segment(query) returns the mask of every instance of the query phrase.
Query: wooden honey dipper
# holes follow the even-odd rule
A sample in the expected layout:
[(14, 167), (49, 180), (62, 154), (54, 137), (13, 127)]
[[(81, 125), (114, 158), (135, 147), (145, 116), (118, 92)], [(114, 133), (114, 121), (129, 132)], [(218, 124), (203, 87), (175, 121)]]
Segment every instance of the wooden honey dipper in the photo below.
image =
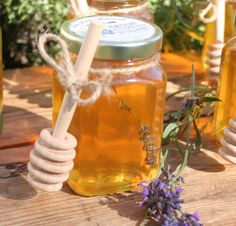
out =
[(236, 118), (229, 120), (229, 127), (225, 128), (224, 131), (224, 136), (225, 137), (221, 138), (220, 142), (222, 146), (219, 150), (219, 154), (224, 158), (233, 163), (236, 164)]
[(75, 17), (81, 17), (88, 16), (90, 14), (89, 11), (89, 7), (87, 1), (88, 0), (69, 0), (71, 8), (72, 8), (73, 12)]
[[(200, 20), (204, 22), (205, 23), (210, 23), (216, 21), (216, 28), (215, 32), (216, 32), (215, 42), (210, 44), (208, 47), (207, 56), (208, 58), (205, 63), (209, 66), (208, 67), (207, 71), (209, 75), (209, 79), (208, 77), (209, 82), (214, 84), (218, 81), (220, 72), (221, 57), (224, 44), (225, 13), (225, 0), (212, 0), (206, 8), (206, 9), (200, 11)], [(204, 17), (209, 13), (210, 10), (213, 10), (212, 16), (209, 18)]]
[(225, 16), (225, 0), (214, 0), (217, 9), (216, 12), (216, 32), (215, 43), (210, 44), (208, 47), (208, 51), (207, 53), (208, 59), (205, 63), (209, 66), (208, 68), (208, 72), (209, 76), (208, 80), (214, 84), (216, 84), (219, 78), (220, 72), (221, 59), (222, 51), (224, 46), (224, 42)]
[(206, 61), (206, 65), (207, 63), (208, 67), (207, 71), (209, 75), (209, 81), (212, 81), (214, 84), (217, 80), (218, 81), (220, 73), (221, 58), (223, 47), (224, 47), (224, 43), (219, 41), (213, 44), (208, 45), (208, 49), (207, 54), (208, 59)]
[[(57, 70), (60, 74), (61, 80), (65, 79), (64, 84), (67, 89), (66, 93), (65, 93), (56, 124), (54, 129), (45, 129), (41, 131), (39, 140), (36, 141), (33, 149), (30, 154), (30, 161), (28, 164), (29, 175), (28, 173), (28, 182), (34, 187), (40, 190), (53, 192), (54, 191), (59, 191), (62, 187), (64, 182), (68, 179), (70, 170), (73, 168), (73, 160), (75, 156), (75, 148), (77, 144), (76, 138), (67, 132), (73, 116), (76, 109), (77, 105), (95, 102), (102, 92), (99, 86), (97, 88), (93, 93), (89, 99), (79, 99), (83, 85), (79, 84), (79, 88), (74, 86), (80, 82), (89, 84), (88, 78), (88, 74), (102, 31), (102, 24), (94, 21), (91, 23), (86, 36), (82, 45), (78, 56), (75, 65), (72, 64), (66, 44), (62, 39), (55, 35), (51, 34), (42, 35), (39, 40), (39, 50), (43, 58)], [(47, 53), (44, 47), (46, 42), (50, 40), (58, 41), (62, 48), (64, 58), (64, 62), (63, 66), (57, 64)]]

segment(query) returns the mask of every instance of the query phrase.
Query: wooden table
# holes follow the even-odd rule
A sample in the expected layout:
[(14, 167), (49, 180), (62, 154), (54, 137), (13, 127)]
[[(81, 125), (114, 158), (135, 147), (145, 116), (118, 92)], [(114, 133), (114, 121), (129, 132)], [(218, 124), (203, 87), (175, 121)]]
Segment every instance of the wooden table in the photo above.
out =
[[(25, 69), (7, 70), (4, 73), (4, 129), (0, 141), (0, 225), (75, 225), (128, 226), (140, 225), (145, 211), (136, 207), (141, 196), (137, 193), (128, 193), (110, 196), (88, 198), (77, 196), (65, 185), (62, 191), (55, 193), (45, 193), (36, 191), (26, 181), (28, 154), (41, 129), (51, 125), (51, 69), (44, 67), (34, 67)], [(183, 206), (187, 212), (192, 213), (198, 209), (204, 225), (236, 226), (236, 167), (223, 159), (217, 154), (217, 144), (208, 132), (204, 137), (204, 148), (201, 152), (191, 156), (188, 167), (184, 172), (185, 182), (183, 196), (185, 202)], [(168, 91), (171, 92), (178, 89), (185, 84), (190, 84), (191, 61), (176, 55), (167, 54), (163, 56), (163, 65), (169, 76)], [(173, 168), (177, 167), (181, 156), (173, 149), (169, 162)], [(194, 62), (199, 73), (200, 69), (199, 63)], [(179, 100), (168, 106), (170, 110)], [(148, 225), (154, 225), (153, 221)]]

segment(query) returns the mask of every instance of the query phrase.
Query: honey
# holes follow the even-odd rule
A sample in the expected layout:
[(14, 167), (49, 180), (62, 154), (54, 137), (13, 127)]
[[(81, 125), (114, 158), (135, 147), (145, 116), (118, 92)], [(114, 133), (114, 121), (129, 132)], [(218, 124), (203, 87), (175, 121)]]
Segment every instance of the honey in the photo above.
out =
[[(147, 0), (91, 0), (87, 2), (91, 8), (94, 8), (97, 15), (106, 15), (127, 16), (131, 16), (151, 22), (155, 21), (151, 12), (147, 7)], [(72, 19), (74, 17), (73, 13), (69, 12), (68, 17), (68, 19)]]
[(207, 54), (208, 50), (208, 46), (213, 43), (215, 42), (216, 32), (216, 23), (214, 22), (207, 24), (205, 33), (204, 44), (202, 52), (202, 62), (203, 68), (205, 72), (205, 76), (204, 79), (207, 80), (208, 80), (208, 76), (206, 72), (206, 71), (208, 67), (206, 63), (204, 62), (206, 62), (208, 58)]
[(218, 98), (223, 102), (219, 102), (217, 105), (214, 118), (215, 128), (215, 132), (216, 138), (220, 140), (220, 139), (223, 135), (223, 131), (226, 126), (227, 126), (230, 119), (232, 118), (236, 118), (236, 62), (236, 37), (234, 37), (234, 38), (228, 41), (223, 49), (221, 67), (221, 71), (220, 80), (218, 88)]
[(227, 41), (231, 38), (236, 34), (236, 2), (234, 1), (227, 1), (226, 4), (226, 9), (225, 14), (226, 12), (225, 19), (226, 17), (225, 26), (225, 41)]
[[(156, 63), (142, 69), (143, 65), (144, 66), (156, 61), (160, 47), (156, 47), (160, 44), (162, 33), (156, 42), (160, 43), (144, 58), (137, 57), (133, 58), (129, 56), (125, 59), (121, 59), (122, 53), (118, 50), (109, 56), (111, 52), (107, 51), (108, 55), (104, 56), (105, 52), (97, 50), (97, 56), (93, 63), (92, 68), (96, 69), (107, 68), (114, 69), (121, 68), (121, 72), (125, 68), (128, 72), (114, 74), (111, 86), (111, 94), (107, 96), (104, 94), (91, 106), (78, 107), (74, 116), (69, 130), (78, 140), (79, 144), (77, 148), (77, 153), (74, 168), (71, 173), (68, 182), (69, 186), (77, 193), (86, 196), (109, 194), (135, 189), (138, 183), (144, 180), (148, 181), (156, 177), (159, 169), (162, 131), (165, 100), (166, 78), (165, 74), (160, 66)], [(64, 93), (54, 74), (53, 85), (53, 119), (54, 125), (58, 114)], [(115, 37), (122, 37), (121, 31), (129, 26), (129, 22), (135, 26), (139, 27), (139, 23), (149, 24), (138, 20), (125, 17), (119, 27), (121, 30), (116, 33)], [(119, 20), (123, 17), (101, 17), (100, 18), (110, 24), (109, 22)], [(130, 50), (123, 49), (124, 53), (130, 55)], [(96, 74), (90, 74), (90, 77), (96, 78)], [(110, 31), (118, 27), (110, 27)], [(119, 48), (118, 40), (115, 48)], [(138, 67), (142, 67), (137, 71), (134, 69)], [(157, 29), (153, 24), (151, 27)], [(151, 43), (147, 42), (146, 47)], [(103, 57), (108, 59), (98, 59)], [(106, 24), (104, 30), (107, 30)], [(127, 35), (124, 39), (128, 39)]]

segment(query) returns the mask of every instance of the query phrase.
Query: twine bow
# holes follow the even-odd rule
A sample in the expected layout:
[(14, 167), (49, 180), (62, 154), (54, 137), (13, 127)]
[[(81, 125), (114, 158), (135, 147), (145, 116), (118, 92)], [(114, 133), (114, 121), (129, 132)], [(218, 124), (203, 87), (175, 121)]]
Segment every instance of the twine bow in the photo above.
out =
[[(70, 93), (72, 97), (74, 102), (81, 106), (89, 105), (93, 104), (100, 96), (103, 91), (108, 93), (109, 88), (107, 87), (110, 82), (111, 78), (107, 76), (100, 77), (100, 80), (89, 80), (86, 76), (85, 80), (82, 73), (78, 75), (78, 74), (75, 70), (74, 64), (72, 62), (67, 48), (67, 44), (59, 36), (52, 34), (47, 33), (41, 36), (38, 43), (39, 52), (46, 62), (50, 64), (58, 73), (58, 79), (61, 85)], [(45, 44), (49, 41), (54, 41), (58, 43), (61, 47), (62, 51), (63, 59), (58, 63), (48, 54), (45, 48)], [(90, 96), (84, 100), (80, 96), (82, 90), (90, 91)]]
[[(215, 2), (214, 1), (210, 1), (206, 8), (201, 10), (199, 13), (199, 17), (201, 21), (205, 23), (209, 23), (214, 22), (217, 18), (217, 7)], [(206, 15), (211, 11), (212, 11), (212, 15), (210, 17), (206, 17)]]

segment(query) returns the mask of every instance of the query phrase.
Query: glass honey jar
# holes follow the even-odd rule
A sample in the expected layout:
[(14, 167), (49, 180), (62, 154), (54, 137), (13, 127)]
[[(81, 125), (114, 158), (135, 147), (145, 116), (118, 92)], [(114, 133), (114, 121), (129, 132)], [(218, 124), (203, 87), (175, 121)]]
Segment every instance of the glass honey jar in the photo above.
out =
[[(158, 62), (162, 41), (162, 31), (155, 25), (130, 17), (106, 16), (96, 16), (96, 19), (104, 23), (104, 30), (92, 64), (92, 70), (89, 77), (94, 78), (105, 69), (112, 75), (111, 92), (108, 96), (104, 94), (91, 106), (77, 108), (69, 130), (78, 140), (77, 154), (74, 162), (75, 164), (68, 181), (69, 186), (77, 193), (86, 196), (109, 194), (135, 189), (140, 181), (146, 180), (148, 181), (156, 177), (159, 169), (161, 144), (166, 86), (166, 76)], [(68, 45), (72, 57), (76, 56), (83, 38), (90, 22), (95, 17), (87, 17), (67, 22), (62, 26), (61, 33)], [(64, 92), (54, 74), (53, 83), (53, 123), (55, 123), (63, 98)]]
[[(106, 15), (127, 16), (132, 16), (141, 19), (143, 19), (149, 22), (153, 22), (154, 20), (153, 15), (149, 9), (148, 8), (148, 1), (146, 0), (89, 0), (88, 3), (90, 10), (88, 11), (88, 15)], [(71, 10), (68, 15), (68, 19), (72, 19), (74, 16)]]
[(215, 131), (216, 138), (220, 140), (223, 135), (223, 129), (228, 125), (230, 118), (236, 118), (236, 62), (236, 36), (226, 43), (222, 53), (221, 71), (220, 76), (220, 80), (218, 86), (218, 98), (222, 101), (217, 103), (214, 117)]

